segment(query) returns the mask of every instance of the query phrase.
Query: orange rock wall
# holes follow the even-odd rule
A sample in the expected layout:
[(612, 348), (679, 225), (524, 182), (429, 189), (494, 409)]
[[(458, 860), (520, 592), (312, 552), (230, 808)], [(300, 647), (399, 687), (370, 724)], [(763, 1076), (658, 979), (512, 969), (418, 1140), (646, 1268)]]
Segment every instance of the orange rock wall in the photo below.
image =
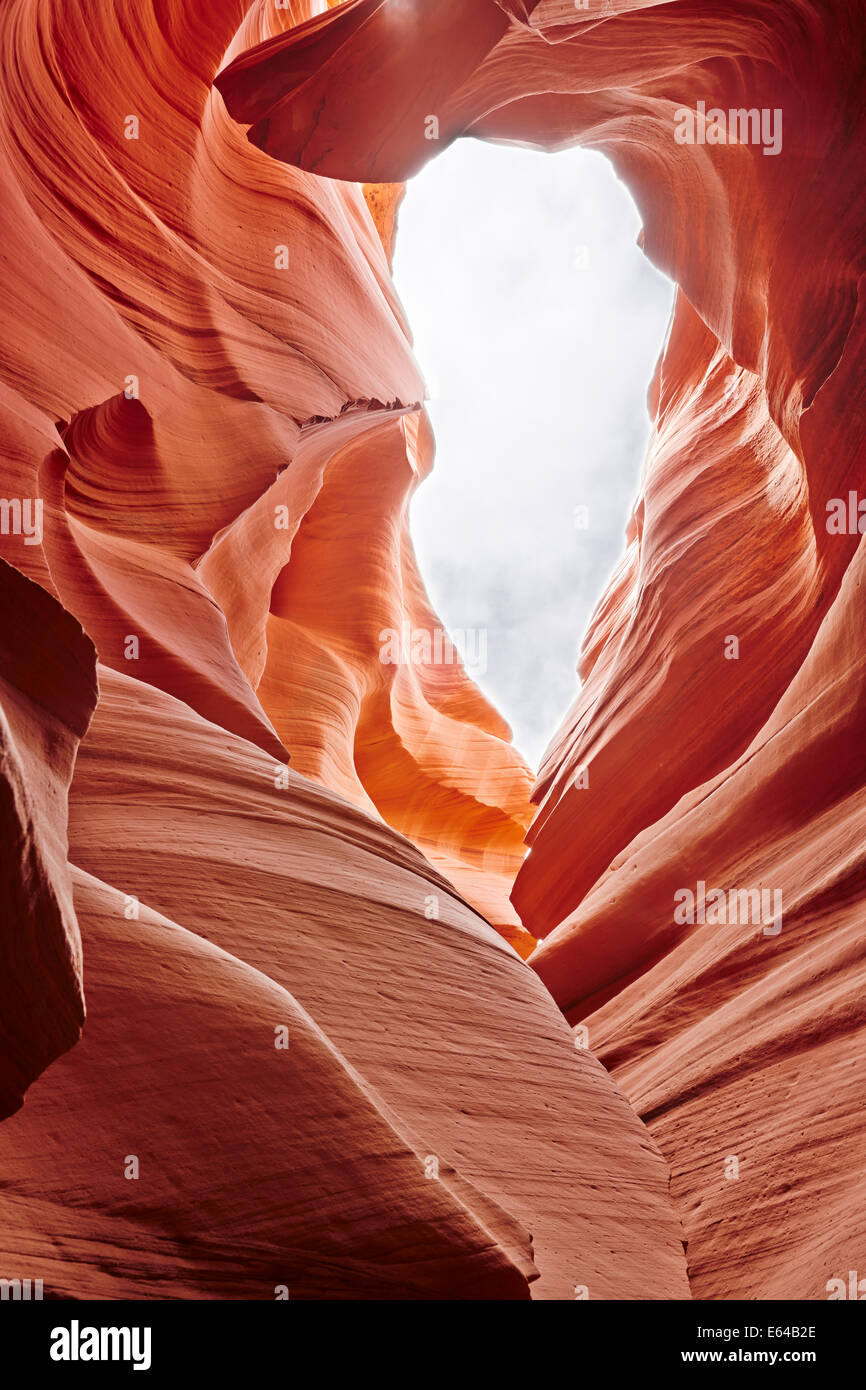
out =
[[(860, 532), (827, 529), (827, 505), (863, 487), (863, 21), (853, 0), (569, 4), (566, 0), (349, 0), (341, 6), (174, 0), (8, 0), (0, 19), (4, 288), (0, 301), (2, 493), (44, 506), (39, 538), (2, 534), (0, 651), (1, 867), (0, 1254), (58, 1294), (81, 1297), (323, 1297), (682, 1298), (708, 1298), (817, 1298), (863, 1254), (863, 563)], [(576, 703), (550, 745), (534, 789), (504, 723), (455, 662), (382, 662), (383, 633), (439, 631), (411, 550), (407, 504), (434, 461), (423, 383), (388, 266), (402, 182), (459, 136), (604, 149), (636, 196), (646, 252), (680, 287), (650, 398), (654, 435), (621, 562), (585, 636)], [(699, 105), (783, 113), (783, 147), (773, 156), (746, 142), (678, 144), (676, 112)], [(781, 895), (778, 922), (678, 919), (677, 898), (699, 884)]]
[[(393, 5), (354, 0), (324, 27), (284, 36), (237, 62), (218, 85), (253, 142), (287, 163), (339, 178), (405, 179), (461, 134), (555, 148), (577, 142), (605, 151), (632, 190), (644, 219), (644, 250), (681, 288), (650, 398), (655, 431), (623, 558), (584, 638), (576, 703), (550, 745), (532, 796), (537, 808), (512, 896), (525, 927), (542, 941), (530, 962), (621, 1083), (673, 1166), (672, 1193), (684, 1216), (693, 1291), (700, 1297), (817, 1298), (862, 1255), (862, 948), (857, 938), (864, 897), (862, 716), (862, 543), (856, 525), (843, 534), (827, 528), (828, 507), (863, 488), (864, 31), (862, 9), (850, 0), (655, 5), (615, 0), (578, 11), (564, 0), (429, 5), (397, 40)], [(699, 883), (781, 894), (782, 931), (765, 932), (763, 922), (677, 922), (674, 895)], [(678, 111), (712, 109), (778, 112), (782, 147), (773, 153), (745, 139), (678, 143)], [(429, 83), (415, 83), (417, 54), (436, 52)], [(389, 71), (390, 108), (372, 95), (381, 67)], [(374, 107), (381, 133), (370, 140)]]
[(4, 827), (15, 849), (4, 859), (0, 1063), (0, 1269), (45, 1280), (46, 1297), (272, 1298), (280, 1286), (296, 1297), (545, 1297), (688, 1298), (680, 1217), (669, 1200), (667, 1164), (602, 1066), (574, 1040), (552, 997), (521, 958), (535, 945), (507, 898), (523, 854), (531, 775), (510, 744), (507, 727), (456, 663), (381, 661), (383, 630), (437, 630), (406, 528), (408, 499), (433, 462), (423, 385), (387, 262), (400, 180), (333, 181), (277, 163), (247, 140), (211, 84), (222, 64), (311, 17), (312, 6), (166, 0), (10, 0), (0, 17), (4, 294), (0, 299), (0, 419), (3, 493), (44, 504), (40, 537), (4, 534), (0, 636)]

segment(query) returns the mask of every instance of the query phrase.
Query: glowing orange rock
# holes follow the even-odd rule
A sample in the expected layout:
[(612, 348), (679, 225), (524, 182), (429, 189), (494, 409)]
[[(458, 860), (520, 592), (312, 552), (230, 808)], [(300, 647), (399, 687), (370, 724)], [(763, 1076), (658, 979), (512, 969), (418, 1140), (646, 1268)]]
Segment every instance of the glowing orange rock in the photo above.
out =
[[(38, 1081), (15, 1123), (0, 1125), (0, 1159), (17, 1180), (0, 1197), (1, 1227), (33, 1251), (32, 1272), (55, 1291), (150, 1296), (164, 1248), (177, 1295), (262, 1297), (266, 1284), (290, 1282), (299, 1296), (527, 1296), (529, 1279), (536, 1297), (571, 1298), (577, 1284), (596, 1297), (688, 1297), (679, 1223), (667, 1199), (667, 1170), (641, 1126), (594, 1057), (575, 1049), (569, 1029), (538, 978), (405, 839), (339, 797), (294, 772), (281, 779), (265, 751), (208, 721), (165, 692), (100, 667), (101, 700), (78, 760), (72, 794), (70, 839), (89, 970), (87, 1043)], [(144, 1207), (128, 1212), (135, 1181), (123, 1175), (127, 1155), (139, 1157)], [(91, 1255), (110, 1229), (119, 1253), (109, 1270)], [(71, 1143), (56, 1117), (72, 1109), (88, 1117)], [(238, 1096), (256, 1095), (257, 1123), (236, 1123)], [(356, 1196), (345, 1206), (346, 1166), (356, 1174)], [(80, 1197), (72, 1212), (60, 1212), (70, 1182)], [(275, 1050), (275, 1027), (288, 1028), (288, 1051)], [(407, 1247), (406, 1220), (415, 1210), (415, 1235)]]
[[(4, 296), (0, 296), (0, 409), (3, 491), (44, 502), (42, 545), (3, 535), (4, 554), (28, 575), (0, 573), (14, 644), (0, 654), (0, 695), (16, 804), (6, 830), (35, 847), (38, 872), (26, 878), (19, 854), (2, 883), (13, 908), (0, 947), (31, 1013), (2, 1038), (3, 1105), (11, 1111), (30, 1082), (27, 1104), (0, 1125), (3, 1269), (21, 1252), (48, 1292), (78, 1297), (348, 1296), (459, 1297), (688, 1297), (681, 1224), (668, 1196), (668, 1167), (599, 1062), (579, 1049), (545, 986), (520, 958), (535, 944), (507, 901), (529, 818), (529, 774), (501, 721), (455, 660), (418, 575), (406, 521), (408, 501), (433, 459), (423, 386), (387, 262), (398, 192), (375, 173), (351, 186), (280, 166), (248, 142), (211, 85), (220, 64), (310, 18), (316, 4), (246, 7), (235, 0), (69, 8), (11, 4), (0, 20)], [(441, 35), (464, 33), (466, 73), (510, 23), (502, 8), (450, 4)], [(93, 648), (99, 650), (99, 702), (72, 779), (70, 854), (63, 834), (73, 755), (94, 703)], [(88, 1017), (81, 1045), (48, 1066), (75, 1039), (83, 1007), (72, 883), (83, 942)], [(386, 657), (388, 633), (410, 632), (410, 659)], [(354, 25), (358, 5), (331, 18)]]
[[(534, 795), (538, 808), (512, 898), (527, 929), (544, 939), (531, 962), (614, 1071), (669, 1156), (687, 1227), (692, 1284), (701, 1297), (818, 1297), (857, 1260), (862, 1186), (864, 1088), (853, 1060), (861, 1041), (862, 949), (853, 926), (864, 900), (863, 840), (861, 541), (858, 526), (829, 527), (830, 515), (858, 514), (863, 478), (862, 150), (866, 118), (859, 95), (864, 43), (862, 19), (849, 4), (745, 5), (712, 18), (691, 3), (660, 7), (622, 0), (581, 10), (557, 0), (501, 4), (514, 22), (486, 49), (468, 9), (466, 48), (453, 37), (457, 19), (446, 2), (414, 10), (408, 45), (397, 36), (397, 5), (381, 6), (363, 29), (348, 11), (247, 54), (219, 79), (229, 110), (253, 125), (248, 138), (293, 164), (339, 178), (406, 178), (459, 134), (558, 148), (578, 141), (606, 151), (632, 190), (644, 217), (644, 249), (682, 288), (650, 401), (656, 428), (624, 558), (588, 630), (581, 662), (583, 688), (544, 761)], [(674, 917), (677, 895), (700, 884), (783, 896), (785, 925), (777, 936), (751, 921), (682, 924)], [(392, 58), (416, 45), (434, 56), (436, 95), (421, 120), (410, 62), (401, 72)], [(367, 127), (376, 110), (383, 131), (372, 149)]]
[[(391, 676), (378, 661), (378, 627), (361, 635), (363, 673), (341, 665), (301, 620), (291, 629), (270, 612), (270, 589), (291, 561), (291, 536), (301, 527), (307, 574), (320, 563), (305, 512), (314, 507), (348, 419), (369, 430), (418, 410), (425, 394), (383, 245), (391, 246), (399, 187), (335, 185), (279, 166), (250, 146), (209, 85), (226, 55), (309, 17), (312, 4), (241, 9), (231, 0), (210, 5), (206, 33), (190, 5), (142, 6), (123, 24), (112, 9), (63, 14), (42, 3), (6, 26), (6, 58), (3, 234), (11, 289), (0, 308), (3, 335), (0, 405), (11, 456), (4, 483), (12, 496), (44, 495), (50, 523), (44, 548), (5, 538), (4, 554), (60, 597), (91, 634), (105, 664), (132, 671), (310, 773), (384, 815), (424, 844), (526, 955), (534, 943), (507, 900), (529, 818), (529, 775), (502, 722), (455, 664), (399, 678), (400, 698), (378, 702), (379, 730), (371, 717), (375, 691)], [(271, 542), (220, 581), (211, 549), (267, 496), (271, 483), (290, 474), (294, 508), (290, 532), (274, 530), (280, 495), (268, 499)], [(403, 517), (409, 496), (430, 464), (410, 440), (388, 488), (372, 503), (370, 552)], [(437, 632), (405, 545), (404, 574), (388, 575), (382, 626), (401, 631), (419, 604)], [(372, 489), (379, 464), (378, 437), (372, 433), (353, 455)], [(357, 553), (348, 561), (333, 602), (348, 620)], [(356, 735), (384, 756), (363, 755), (376, 794), (357, 777), (352, 744)], [(310, 644), (302, 681), (284, 679), (299, 640)], [(405, 805), (382, 771), (382, 763), (403, 766)], [(336, 707), (365, 715), (363, 734), (331, 715)], [(250, 667), (245, 658), (254, 633), (268, 643)], [(46, 66), (46, 52), (69, 78), (61, 91)], [(302, 484), (312, 446), (318, 460), (313, 487)], [(116, 57), (130, 43), (137, 54), (128, 72)], [(258, 687), (267, 667), (267, 690), (280, 686), (280, 706)], [(87, 52), (98, 81), (78, 71)], [(300, 741), (281, 745), (274, 728)], [(370, 678), (370, 700), (358, 700)]]

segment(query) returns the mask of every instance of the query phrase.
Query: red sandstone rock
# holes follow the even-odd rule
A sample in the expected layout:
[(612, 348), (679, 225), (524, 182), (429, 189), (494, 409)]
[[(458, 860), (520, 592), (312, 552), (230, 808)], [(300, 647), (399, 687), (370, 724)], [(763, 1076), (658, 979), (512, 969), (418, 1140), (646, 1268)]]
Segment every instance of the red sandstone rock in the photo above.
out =
[[(681, 800), (667, 816), (632, 842), (581, 906), (542, 946), (532, 961), (573, 1020), (586, 1019), (590, 1044), (612, 1069), (672, 1163), (672, 1192), (686, 1224), (692, 1290), (700, 1298), (825, 1298), (828, 1281), (857, 1266), (866, 1233), (860, 1186), (864, 1163), (862, 1051), (866, 1034), (862, 921), (866, 755), (866, 666), (863, 613), (865, 556), (862, 543), (809, 654), (765, 726), (731, 767)], [(781, 896), (781, 924), (673, 923), (673, 894), (699, 880), (726, 888), (761, 884)], [(737, 1181), (725, 1176), (729, 1155), (740, 1161)]]
[[(302, 1297), (571, 1297), (686, 1297), (680, 1212), (697, 1296), (817, 1298), (862, 1252), (863, 755), (862, 541), (826, 529), (826, 505), (862, 485), (863, 18), (849, 1), (658, 6), (626, 0), (581, 12), (568, 0), (351, 0), (328, 15), (304, 0), (281, 12), (237, 0), (70, 6), (10, 0), (0, 21), (4, 292), (0, 299), (2, 493), (45, 500), (44, 545), (3, 536), (0, 680), (7, 850), (2, 867), (0, 1106), (14, 1114), (0, 1125), (2, 1244), (53, 1290), (72, 1296), (269, 1297), (277, 1284)], [(544, 758), (524, 865), (530, 777), (503, 722), (455, 663), (382, 661), (383, 630), (436, 630), (405, 524), (409, 497), (433, 462), (421, 380), (388, 267), (401, 182), (461, 134), (554, 147), (580, 142), (606, 150), (642, 208), (645, 250), (681, 287), (650, 401), (656, 429), (624, 556), (583, 643), (580, 694)], [(676, 112), (699, 105), (783, 112), (783, 148), (676, 143)], [(698, 883), (781, 892), (783, 926), (676, 921), (676, 895)], [(92, 647), (99, 649), (101, 700), (71, 781), (71, 870), (65, 840), (67, 786), (95, 698)], [(618, 1080), (649, 1133), (591, 1053), (577, 1049), (544, 984)], [(88, 1017), (80, 1044), (81, 1002), (80, 923)], [(131, 1154), (142, 1162), (135, 1188), (122, 1172)]]
[[(739, 6), (612, 4), (579, 12), (564, 0), (501, 2), (514, 21), (467, 74), (446, 3), (424, 6), (411, 39), (435, 54), (437, 140), (420, 117), (407, 67), (375, 102), (371, 55), (381, 29), (356, 30), (347, 14), (339, 54), (325, 56), (337, 19), (248, 54), (218, 80), (230, 110), (253, 125), (248, 138), (293, 164), (342, 178), (404, 178), (459, 134), (556, 148), (578, 141), (606, 151), (631, 188), (644, 217), (644, 249), (682, 288), (650, 401), (656, 428), (624, 558), (585, 638), (576, 704), (550, 746), (533, 796), (539, 806), (512, 898), (527, 928), (545, 939), (531, 960), (573, 1021), (588, 1017), (590, 1036), (662, 1143), (686, 1217), (693, 1288), (703, 1297), (820, 1297), (861, 1248), (862, 1086), (856, 1076), (862, 951), (851, 934), (866, 882), (862, 864), (860, 536), (827, 531), (827, 506), (862, 487), (863, 195), (862, 13), (847, 0)], [(790, 906), (779, 940), (747, 926), (677, 926), (673, 894), (698, 882), (777, 889)], [(674, 135), (678, 110), (708, 108), (781, 113), (781, 147), (770, 154), (744, 140), (679, 144)], [(372, 152), (358, 111), (380, 110), (383, 133)], [(741, 1154), (740, 1180), (726, 1181), (725, 1157)], [(295, 55), (302, 48), (312, 77), (300, 83)], [(741, 643), (738, 660), (725, 659), (730, 636)]]
[(528, 1233), (442, 1163), (438, 1182), (425, 1178), (425, 1157), (370, 1088), (286, 990), (264, 974), (143, 905), (129, 921), (126, 895), (75, 870), (76, 895), (87, 963), (89, 1012), (84, 1039), (32, 1089), (22, 1112), (0, 1128), (4, 1183), (0, 1201), (5, 1261), (11, 1251), (54, 1296), (70, 1298), (274, 1298), (280, 1288), (292, 1298), (399, 1297), (526, 1298), (535, 1276)]
[[(392, 1176), (380, 1165), (381, 1138), (352, 1158), (367, 1206), (390, 1208), (392, 1190), (424, 1206), (424, 1159), (437, 1158), (455, 1204), (465, 1206), (498, 1247), (481, 1258), (478, 1230), (445, 1224), (443, 1270), (423, 1272), (435, 1253), (445, 1215), (419, 1216), (418, 1251), (389, 1276), (386, 1226), (348, 1223), (356, 1259), (370, 1246), (362, 1276), (336, 1271), (332, 1287), (301, 1263), (291, 1267), (301, 1295), (395, 1291), (447, 1294), (450, 1288), (526, 1297), (525, 1277), (539, 1274), (535, 1297), (570, 1298), (581, 1284), (595, 1297), (687, 1297), (679, 1222), (668, 1201), (666, 1166), (595, 1058), (574, 1048), (570, 1030), (536, 976), (405, 839), (349, 803), (293, 771), (284, 786), (266, 752), (209, 722), (161, 691), (100, 668), (101, 700), (79, 758), (73, 783), (70, 857), (75, 865), (110, 887), (115, 919), (140, 904), (140, 919), (99, 928), (95, 950), (106, 965), (87, 987), (92, 1012), (100, 1011), (100, 989), (115, 997), (117, 934), (151, 963), (132, 970), (129, 1003), (114, 1002), (105, 1025), (130, 1029), (122, 1056), (158, 1050), (159, 1070), (187, 1088), (185, 1037), (194, 1032), (191, 1066), (216, 1068), (209, 1104), (235, 1112), (237, 1095), (273, 1086), (273, 1036), (274, 1024), (317, 1030), (330, 1054), (291, 1080), (287, 1110), (276, 1097), (267, 1104), (269, 1146), (284, 1142), (283, 1158), (261, 1158), (248, 1180), (248, 1125), (219, 1127), (239, 1186), (212, 1200), (215, 1221), (230, 1223), (216, 1240), (226, 1242), (236, 1209), (250, 1213), (259, 1175), (273, 1162), (289, 1211), (272, 1238), (278, 1253), (303, 1228), (305, 1192), (319, 1192), (326, 1211), (342, 1189), (343, 1142), (336, 1133), (309, 1180), (286, 1144), (285, 1129), (304, 1125), (307, 1088), (316, 1093), (324, 1068), (345, 1067), (361, 1095), (346, 1104), (361, 1136), (374, 1128), (366, 1096), (417, 1157)], [(152, 939), (156, 912), (184, 942), (185, 973), (211, 975), (217, 950), (262, 996), (249, 1018), (243, 1085), (236, 1080), (229, 1021), (208, 1042), (206, 1021), (178, 1018), (173, 1048), (152, 1016), (172, 1007), (176, 986)], [(121, 1160), (137, 1146), (120, 1137), (137, 1124), (164, 1184), (173, 1172), (192, 1203), (200, 1148), (205, 1171), (213, 1143), (204, 1125), (155, 1086), (145, 1088), (116, 1131)], [(63, 1072), (54, 1067), (39, 1084), (42, 1101), (29, 1128), (30, 1099), (13, 1134), (15, 1143), (34, 1153), (71, 1093), (93, 1090), (76, 1049)], [(84, 1249), (99, 1227), (103, 1207), (128, 1204), (130, 1187), (109, 1164), (107, 1145), (105, 1167), (86, 1173), (92, 1211), (81, 1215), (76, 1238)], [(132, 1229), (124, 1238), (129, 1269), (100, 1285), (114, 1296), (148, 1288), (147, 1261), (136, 1254), (140, 1240)], [(265, 1276), (256, 1264), (238, 1270), (232, 1287), (253, 1298), (280, 1264), (276, 1253)], [(93, 1065), (119, 1074), (115, 1044), (94, 1029)], [(168, 1230), (178, 1218), (167, 1187), (146, 1197)], [(25, 1175), (14, 1193), (16, 1206), (35, 1202), (42, 1178)], [(212, 987), (231, 1017), (249, 1004), (250, 990), (232, 1004), (229, 982)], [(56, 1277), (75, 1285), (73, 1248)], [(72, 1180), (58, 1151), (56, 1191)], [(134, 999), (139, 974), (154, 981), (141, 1001)], [(179, 1293), (207, 1286), (206, 1266)], [(526, 1231), (532, 1233), (534, 1270), (527, 1266)], [(258, 1221), (269, 1219), (265, 1182)]]
[[(140, 641), (136, 673), (280, 756), (273, 720), (300, 740), (285, 750), (298, 766), (388, 817), (395, 801), (374, 759), (375, 797), (354, 772), (352, 742), (381, 742), (388, 761), (402, 761), (406, 798), (395, 819), (452, 869), (472, 898), (527, 955), (533, 944), (508, 900), (529, 819), (529, 773), (504, 723), (456, 665), (445, 676), (413, 668), (396, 701), (377, 696), (397, 673), (379, 663), (378, 628), (351, 636), (361, 655), (339, 664), (314, 631), (268, 621), (269, 586), (290, 562), (291, 539), (301, 526), (310, 579), (326, 546), (304, 525), (350, 417), (369, 430), (418, 409), (425, 393), (379, 235), (390, 245), (399, 190), (367, 187), (378, 216), (378, 235), (362, 190), (286, 169), (252, 148), (209, 86), (224, 55), (310, 16), (306, 2), (281, 11), (223, 0), (209, 6), (207, 26), (195, 8), (178, 1), (122, 12), (98, 4), (62, 13), (50, 4), (10, 7), (0, 39), (6, 53), (2, 224), (10, 292), (0, 305), (3, 336), (0, 411), (10, 459), (3, 481), (10, 495), (44, 496), (53, 517), (44, 550), (4, 536), (6, 557), (60, 596), (94, 639), (105, 664), (130, 670), (125, 638)], [(228, 580), (246, 614), (243, 626), (227, 621), (237, 660), (227, 651), (223, 618), (194, 573), (216, 538), (236, 525), (292, 469), (293, 520)], [(418, 458), (415, 425), (388, 489), (372, 500), (370, 559), (403, 520), (410, 493), (431, 463), (432, 445)], [(376, 617), (398, 631), (420, 605), (437, 631), (442, 628), (419, 589), (407, 543), (402, 573), (389, 574)], [(379, 466), (378, 437), (371, 432), (352, 454), (360, 486), (374, 490)], [(451, 763), (441, 788), (424, 764), (431, 723), (440, 729)], [(300, 639), (315, 655), (289, 696), (284, 675)], [(349, 621), (353, 557), (339, 581), (338, 606)], [(243, 652), (266, 624), (269, 644), (249, 669)], [(262, 708), (261, 678), (283, 690), (280, 709)], [(389, 723), (378, 729), (360, 698), (369, 680), (375, 714)], [(126, 139), (126, 114), (136, 115), (138, 139)], [(318, 461), (307, 487), (308, 440)], [(267, 502), (273, 532), (280, 491)], [(352, 712), (334, 721), (332, 706)], [(128, 69), (117, 55), (136, 54)]]
[[(223, 0), (202, 8), (177, 1), (131, 7), (10, 4), (0, 21), (6, 297), (0, 297), (0, 398), (4, 491), (44, 500), (43, 545), (4, 535), (4, 550), (45, 592), (13, 570), (1, 574), (27, 679), (18, 680), (18, 654), (0, 664), (14, 775), (29, 778), (19, 802), (45, 864), (21, 904), (22, 863), (6, 861), (13, 919), (2, 924), (6, 952), (31, 939), (41, 954), (20, 960), (31, 1018), (2, 1056), (6, 1108), (75, 1037), (81, 1020), (81, 961), (68, 884), (74, 877), (88, 1015), (82, 1041), (31, 1085), (25, 1106), (0, 1126), (2, 1258), (25, 1262), (51, 1293), (77, 1297), (269, 1297), (284, 1283), (293, 1297), (574, 1297), (688, 1297), (679, 1218), (668, 1197), (668, 1168), (598, 1061), (580, 1050), (546, 989), (520, 959), (534, 944), (507, 901), (529, 819), (529, 771), (511, 746), (508, 728), (455, 661), (383, 662), (383, 629), (441, 631), (416, 566), (406, 521), (408, 499), (433, 462), (421, 380), (387, 265), (400, 186), (335, 184), (279, 165), (249, 144), (210, 85), (221, 62), (311, 16), (307, 3), (282, 11)], [(93, 705), (92, 652), (79, 623), (99, 650), (100, 703), (73, 778), (71, 855), (63, 837), (73, 751)], [(476, 3), (466, 47), (466, 71), (509, 20)], [(274, 1048), (274, 1028), (288, 1026), (289, 1050)]]
[(77, 1040), (83, 1019), (81, 943), (73, 903), (67, 852), (67, 793), (79, 740), (85, 733), (96, 699), (94, 650), (79, 626), (46, 591), (0, 559), (0, 839), (3, 845), (0, 873), (0, 1120), (20, 1106), (27, 1086), (51, 1062)]

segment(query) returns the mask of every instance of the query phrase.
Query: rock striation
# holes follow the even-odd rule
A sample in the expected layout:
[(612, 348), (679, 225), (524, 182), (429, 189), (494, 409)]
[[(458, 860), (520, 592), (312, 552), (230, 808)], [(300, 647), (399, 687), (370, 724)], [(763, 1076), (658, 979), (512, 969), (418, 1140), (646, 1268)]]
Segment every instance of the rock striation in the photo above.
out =
[[(682, 1227), (661, 1153), (603, 1066), (583, 1048), (526, 957), (536, 943), (508, 900), (531, 815), (531, 776), (504, 722), (464, 672), (425, 593), (407, 526), (408, 502), (434, 460), (423, 383), (388, 266), (403, 178), (336, 181), (279, 163), (247, 140), (213, 81), (256, 44), (327, 19), (321, 5), (149, 0), (140, 5), (11, 0), (0, 20), (4, 294), (0, 299), (0, 419), (4, 500), (31, 504), (32, 527), (3, 524), (0, 638), (4, 827), (0, 1076), (0, 1271), (43, 1280), (47, 1297), (144, 1298), (688, 1298)], [(384, 632), (435, 637), (434, 654), (383, 660)]]
[[(817, 1298), (862, 1255), (864, 890), (863, 391), (863, 17), (854, 1), (540, 0), (287, 0), (140, 0), (7, 0), (0, 22), (3, 295), (0, 299), (0, 811), (5, 847), (0, 868), (0, 1274), (42, 1278), (53, 1296), (84, 1298)], [(468, 677), (427, 597), (408, 531), (409, 500), (434, 463), (424, 384), (389, 268), (403, 183), (460, 136), (557, 148), (579, 142), (606, 152), (642, 210), (644, 250), (680, 287), (649, 399), (654, 435), (620, 563), (584, 637), (576, 700), (533, 779), (502, 718)]]
[[(854, 926), (863, 903), (862, 626), (863, 353), (862, 14), (849, 0), (783, 5), (596, 3), (438, 4), (415, 10), (398, 38), (395, 6), (357, 1), (323, 23), (278, 36), (234, 62), (217, 83), (254, 144), (293, 165), (337, 178), (405, 179), (460, 135), (553, 148), (579, 142), (605, 151), (631, 189), (644, 218), (643, 248), (681, 287), (649, 401), (655, 431), (623, 558), (584, 638), (577, 701), (551, 743), (532, 794), (536, 810), (512, 896), (525, 928), (542, 941), (530, 962), (621, 1084), (673, 1166), (672, 1195), (684, 1215), (692, 1289), (699, 1297), (820, 1297), (862, 1250), (863, 1085), (859, 1065), (863, 957)], [(731, 889), (782, 902), (779, 918), (704, 911), (688, 922), (677, 906), (714, 888), (729, 906)], [(396, 55), (435, 52), (435, 79), (420, 91)], [(371, 95), (381, 66), (388, 69), (393, 121)], [(368, 128), (374, 106), (382, 127), (375, 143)]]

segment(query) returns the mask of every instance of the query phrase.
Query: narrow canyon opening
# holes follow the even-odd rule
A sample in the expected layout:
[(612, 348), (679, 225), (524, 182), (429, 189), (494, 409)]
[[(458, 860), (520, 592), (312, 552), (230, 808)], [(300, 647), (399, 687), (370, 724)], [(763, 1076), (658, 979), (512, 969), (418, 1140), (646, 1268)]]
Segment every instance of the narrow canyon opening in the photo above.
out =
[(652, 427), (645, 398), (671, 313), (673, 287), (636, 245), (641, 221), (630, 193), (603, 154), (579, 147), (553, 154), (464, 139), (410, 180), (399, 217), (393, 274), (414, 334), (416, 356), (428, 382), (430, 413), (437, 441), (436, 466), (412, 499), (411, 529), (421, 568), (435, 608), (460, 647), (469, 673), (512, 726), (516, 746), (534, 769), (576, 693), (576, 653), (591, 614), (620, 558)]

